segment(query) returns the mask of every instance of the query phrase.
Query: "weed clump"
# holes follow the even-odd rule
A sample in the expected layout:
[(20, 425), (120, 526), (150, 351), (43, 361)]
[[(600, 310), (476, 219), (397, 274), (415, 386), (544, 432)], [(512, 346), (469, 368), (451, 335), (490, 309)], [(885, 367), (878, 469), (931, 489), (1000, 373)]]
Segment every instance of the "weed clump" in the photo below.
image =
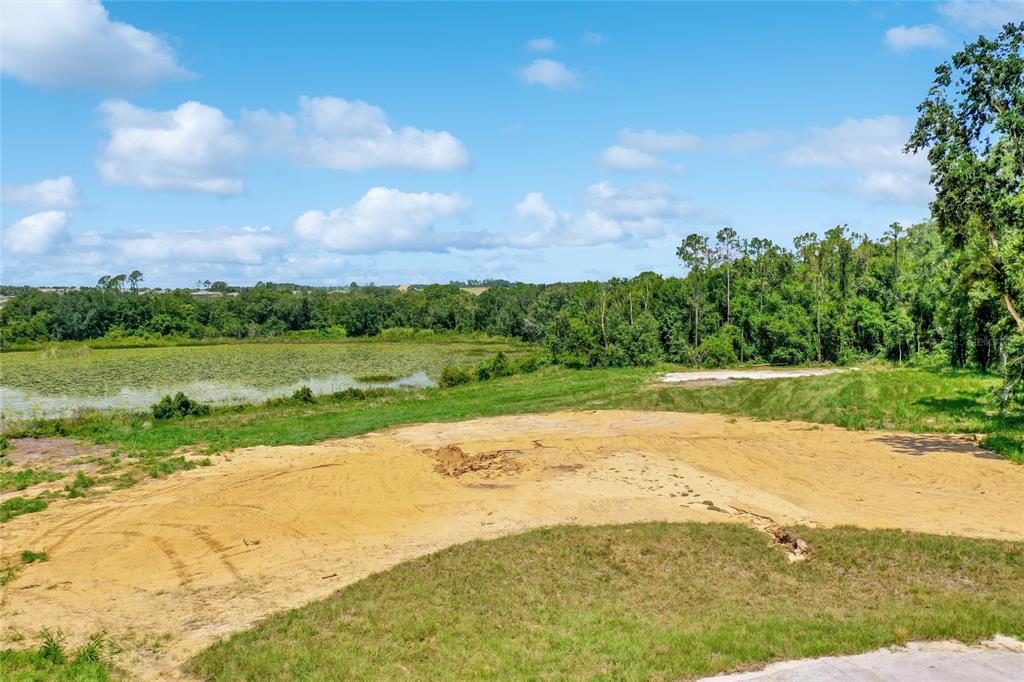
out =
[(316, 402), (311, 389), (309, 386), (304, 385), (295, 391), (291, 396), (292, 400), (299, 402), (310, 403)]
[(0, 524), (13, 518), (24, 514), (36, 512), (45, 509), (48, 505), (47, 501), (39, 497), (32, 498), (16, 497), (12, 497), (0, 503)]
[(31, 564), (31, 563), (48, 561), (48, 554), (44, 551), (36, 551), (26, 550), (22, 552), (20, 557), (22, 562), (26, 564)]
[(83, 472), (79, 471), (72, 482), (65, 485), (65, 491), (68, 498), (76, 498), (84, 496), (86, 490), (92, 487), (96, 484), (96, 480), (90, 477)]
[(182, 392), (178, 392), (175, 396), (166, 395), (158, 402), (151, 406), (153, 417), (158, 420), (170, 419), (175, 417), (196, 416), (203, 416), (209, 414), (210, 410), (209, 406), (190, 399)]

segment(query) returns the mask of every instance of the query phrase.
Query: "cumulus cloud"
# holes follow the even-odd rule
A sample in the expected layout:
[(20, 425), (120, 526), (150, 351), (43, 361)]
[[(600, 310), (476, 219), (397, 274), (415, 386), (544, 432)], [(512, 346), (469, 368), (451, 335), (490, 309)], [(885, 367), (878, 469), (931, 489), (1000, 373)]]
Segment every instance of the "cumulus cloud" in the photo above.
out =
[(98, 107), (111, 135), (95, 164), (103, 180), (109, 184), (144, 187), (150, 189), (228, 195), (242, 193), (243, 181), (235, 169), (236, 162), (246, 150), (247, 140), (235, 130), (233, 122), (218, 109), (193, 101), (185, 102), (175, 109), (167, 111), (157, 111), (139, 107), (122, 100), (108, 100)]
[(144, 264), (150, 263), (187, 262), (194, 264), (226, 264), (259, 265), (272, 259), (289, 245), (288, 240), (277, 234), (269, 227), (247, 227), (239, 228), (219, 227), (207, 230), (146, 232), (108, 235), (101, 236), (103, 250), (111, 253), (112, 258), (121, 262)]
[(585, 210), (579, 215), (556, 210), (541, 192), (530, 192), (513, 208), (520, 221), (537, 228), (529, 232), (514, 234), (507, 238), (507, 245), (519, 248), (539, 248), (549, 246), (594, 246), (604, 244), (618, 244), (624, 246), (638, 246), (645, 240), (663, 236), (668, 221), (701, 216), (700, 209), (678, 199), (670, 187), (661, 183), (648, 183), (628, 188), (622, 188), (608, 182), (598, 182), (588, 187), (584, 196)]
[(659, 132), (652, 130), (636, 131), (627, 128), (619, 131), (619, 144), (608, 147), (601, 153), (599, 160), (602, 166), (614, 170), (628, 172), (668, 170), (679, 170), (679, 166), (670, 164), (657, 155), (693, 149), (701, 146), (702, 142), (697, 136), (682, 131), (670, 132)]
[(1024, 3), (1020, 0), (952, 0), (942, 4), (937, 7), (947, 20), (953, 24), (972, 30), (988, 30), (1001, 28), (1006, 23), (1024, 20)]
[(626, 172), (655, 171), (665, 169), (668, 165), (664, 160), (650, 153), (636, 149), (619, 145), (614, 145), (604, 149), (599, 158), (600, 163), (608, 169)]
[(528, 41), (525, 46), (527, 50), (538, 52), (547, 52), (555, 50), (558, 46), (554, 39), (550, 37), (543, 37), (541, 38), (535, 38)]
[(933, 24), (909, 26), (901, 25), (890, 28), (885, 35), (885, 42), (891, 48), (902, 51), (917, 48), (941, 48), (947, 46), (948, 40), (945, 29)]
[(334, 97), (301, 97), (297, 114), (273, 113), (262, 110), (243, 113), (243, 126), (259, 143), (261, 150), (267, 153), (284, 155), (306, 165), (348, 171), (379, 169), (437, 171), (462, 169), (469, 165), (469, 156), (462, 142), (446, 131), (423, 130), (411, 127), (395, 130), (389, 124), (385, 112), (380, 108), (359, 100), (351, 101)]
[(295, 233), (304, 240), (315, 242), (334, 252), (355, 254), (388, 251), (421, 252), (440, 252), (455, 249), (473, 249), (495, 244), (486, 234), (475, 232), (438, 231), (434, 225), (441, 220), (464, 214), (470, 205), (469, 200), (456, 193), (408, 193), (385, 187), (374, 187), (351, 206), (337, 208), (328, 212), (313, 209), (301, 215), (294, 223)]
[(619, 136), (620, 141), (623, 145), (649, 152), (658, 153), (677, 152), (696, 148), (701, 145), (701, 140), (697, 136), (681, 131), (663, 133), (652, 130), (636, 131), (627, 128), (620, 131)]
[(19, 184), (0, 184), (0, 195), (3, 203), (39, 208), (51, 208), (56, 209), (77, 207), (80, 201), (79, 191), (72, 178), (68, 176), (63, 176), (58, 178), (43, 180), (37, 183)]
[(48, 252), (60, 241), (68, 224), (70, 216), (66, 212), (53, 210), (37, 213), (26, 217), (10, 225), (4, 232), (4, 248), (7, 253), (19, 255), (40, 255)]
[(567, 68), (565, 64), (545, 58), (536, 60), (520, 70), (520, 78), (527, 83), (541, 85), (556, 90), (565, 90), (577, 86), (580, 80), (579, 74)]
[(848, 119), (831, 128), (812, 128), (807, 142), (786, 152), (782, 158), (789, 164), (800, 166), (817, 166), (851, 170), (859, 173), (853, 185), (862, 196), (877, 203), (912, 204), (926, 203), (932, 195), (929, 180), (930, 167), (924, 155), (904, 154), (902, 150), (910, 132), (910, 122), (898, 116), (881, 116), (876, 118)]
[(3, 21), (0, 30), (0, 67), (5, 74), (34, 85), (49, 87), (86, 87), (120, 91), (149, 86), (162, 80), (188, 78), (193, 75), (179, 64), (173, 49), (162, 38), (125, 23), (111, 20), (106, 9), (97, 0), (50, 1), (28, 0), (5, 0), (3, 4)]

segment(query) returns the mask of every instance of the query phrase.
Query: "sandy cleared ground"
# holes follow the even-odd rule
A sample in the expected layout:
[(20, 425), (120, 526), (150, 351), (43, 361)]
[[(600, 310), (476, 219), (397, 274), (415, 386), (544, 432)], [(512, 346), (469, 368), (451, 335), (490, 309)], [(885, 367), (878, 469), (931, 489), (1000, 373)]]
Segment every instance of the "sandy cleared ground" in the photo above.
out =
[(661, 382), (666, 383), (692, 384), (703, 385), (719, 385), (740, 380), (767, 380), (829, 375), (847, 370), (832, 368), (782, 369), (768, 369), (746, 370), (740, 369), (702, 370), (668, 373), (661, 378)]
[(96, 497), (55, 503), (46, 511), (19, 517), (0, 527), (3, 558), (9, 560), (25, 549), (48, 551), (51, 560), (30, 565), (4, 589), (0, 622), (29, 636), (43, 626), (63, 629), (74, 640), (103, 629), (128, 647), (120, 663), (150, 679), (174, 679), (178, 665), (216, 638), (247, 627), (265, 615), (321, 597), (370, 573), (445, 546), (560, 523), (615, 523), (642, 520), (736, 521), (764, 528), (767, 524), (854, 525), (1024, 540), (1024, 468), (986, 455), (964, 438), (848, 431), (834, 427), (673, 413), (601, 411), (489, 418), (460, 423), (418, 425), (305, 447), (252, 448), (233, 452), (214, 465)]

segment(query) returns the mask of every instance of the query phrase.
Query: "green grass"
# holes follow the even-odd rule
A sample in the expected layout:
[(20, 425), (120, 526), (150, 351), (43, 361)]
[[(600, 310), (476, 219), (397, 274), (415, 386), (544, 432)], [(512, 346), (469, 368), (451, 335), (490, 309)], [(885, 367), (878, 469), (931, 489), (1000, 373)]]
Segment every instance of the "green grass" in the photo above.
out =
[(817, 377), (739, 383), (722, 387), (688, 388), (651, 383), (663, 369), (639, 368), (596, 370), (571, 370), (549, 366), (534, 373), (449, 388), (369, 393), (365, 399), (320, 397), (313, 404), (284, 401), (270, 405), (215, 408), (209, 416), (154, 421), (145, 415), (96, 415), (73, 419), (44, 421), (20, 426), (13, 433), (26, 436), (69, 436), (112, 446), (123, 452), (140, 457), (162, 457), (183, 446), (202, 444), (207, 453), (257, 445), (307, 444), (327, 438), (351, 436), (399, 424), (458, 420), (486, 416), (559, 410), (619, 408), (720, 413), (746, 415), (762, 419), (786, 419), (835, 424), (851, 428), (877, 428), (924, 432), (951, 432), (988, 434), (987, 444), (1009, 456), (1019, 456), (1024, 428), (1024, 412), (1020, 408), (1000, 414), (989, 405), (988, 393), (1000, 381), (995, 376), (911, 369), (869, 370)]
[(66, 651), (63, 635), (59, 632), (53, 633), (45, 629), (40, 634), (41, 643), (37, 648), (18, 650), (0, 650), (0, 672), (5, 682), (40, 682), (44, 680), (59, 682), (102, 682), (120, 678), (106, 660), (107, 654), (119, 649), (101, 635), (96, 635), (72, 652)]
[(28, 487), (43, 482), (58, 480), (64, 477), (63, 473), (50, 471), (43, 469), (28, 467), (27, 468), (14, 470), (8, 469), (0, 469), (0, 490), (23, 490)]
[(0, 502), (0, 524), (23, 514), (32, 513), (43, 510), (48, 506), (48, 502), (44, 499), (40, 497), (31, 498), (17, 497), (13, 497)]
[(636, 395), (631, 404), (642, 409), (739, 414), (762, 419), (783, 419), (832, 424), (846, 428), (896, 430), (923, 433), (964, 433), (984, 435), (984, 445), (1019, 462), (1024, 462), (1024, 410), (1020, 405), (1002, 413), (994, 408), (991, 395), (1001, 381), (996, 376), (955, 370), (895, 369), (882, 368), (790, 380), (748, 381), (720, 387), (685, 388), (677, 386), (661, 386)]
[(408, 562), (355, 584), (320, 602), (279, 614), (200, 653), (190, 670), (210, 680), (265, 679), (581, 679), (676, 680), (753, 667), (773, 660), (860, 652), (913, 639), (955, 638), (970, 641), (1000, 633), (1024, 636), (1024, 544), (843, 528), (799, 531), (812, 547), (813, 559), (792, 564), (759, 533), (738, 525), (638, 524), (614, 527), (557, 527), (492, 541), (468, 543)]

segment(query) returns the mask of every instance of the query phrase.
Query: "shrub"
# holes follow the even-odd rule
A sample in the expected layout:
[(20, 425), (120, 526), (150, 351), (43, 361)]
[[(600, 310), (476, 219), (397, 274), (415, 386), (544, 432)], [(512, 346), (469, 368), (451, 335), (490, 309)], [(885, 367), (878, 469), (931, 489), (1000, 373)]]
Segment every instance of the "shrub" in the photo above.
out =
[(315, 400), (314, 396), (310, 387), (304, 385), (295, 391), (292, 395), (292, 400), (307, 403), (313, 403)]
[(21, 553), (21, 561), (26, 564), (38, 562), (43, 562), (48, 560), (48, 554), (42, 550), (38, 552), (29, 550), (26, 550)]
[(730, 366), (736, 364), (738, 360), (732, 340), (723, 334), (715, 334), (705, 339), (694, 352), (694, 359), (699, 366), (710, 368), (718, 368)]
[(481, 381), (507, 376), (513, 375), (513, 369), (506, 355), (502, 352), (498, 352), (492, 359), (483, 362), (478, 366), (476, 371), (477, 379)]
[(442, 387), (450, 387), (471, 382), (473, 378), (469, 371), (463, 368), (449, 366), (444, 368), (440, 376), (439, 385)]
[(210, 407), (190, 399), (182, 392), (178, 392), (174, 397), (166, 395), (157, 403), (152, 406), (152, 413), (155, 419), (161, 420), (181, 416), (201, 416), (209, 414)]

